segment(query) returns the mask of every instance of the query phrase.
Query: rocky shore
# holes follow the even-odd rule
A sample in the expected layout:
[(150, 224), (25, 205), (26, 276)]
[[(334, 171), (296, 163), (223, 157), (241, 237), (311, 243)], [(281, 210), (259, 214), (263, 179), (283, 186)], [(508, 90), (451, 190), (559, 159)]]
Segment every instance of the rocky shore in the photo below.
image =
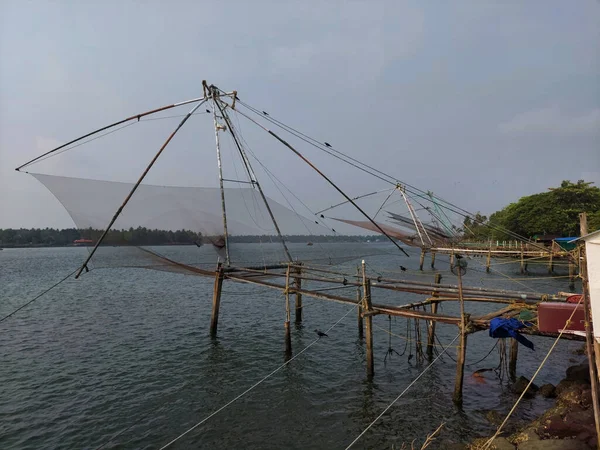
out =
[[(498, 450), (578, 450), (597, 449), (598, 442), (595, 427), (589, 371), (587, 361), (585, 363), (569, 367), (566, 372), (566, 377), (556, 386), (549, 384), (539, 387), (532, 383), (526, 396), (534, 396), (539, 395), (549, 398), (556, 398), (554, 405), (548, 409), (539, 417), (531, 423), (523, 424), (506, 433), (502, 433), (502, 437), (497, 437), (490, 448)], [(514, 393), (520, 395), (530, 381), (524, 377), (520, 377), (512, 386)], [(477, 450), (482, 448), (490, 437), (477, 439), (464, 447), (469, 450)]]

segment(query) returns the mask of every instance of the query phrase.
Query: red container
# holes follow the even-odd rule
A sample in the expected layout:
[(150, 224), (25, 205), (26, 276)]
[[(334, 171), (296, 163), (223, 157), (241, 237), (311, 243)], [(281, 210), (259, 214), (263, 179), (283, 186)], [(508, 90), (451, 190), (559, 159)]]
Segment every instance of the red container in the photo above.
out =
[(578, 305), (571, 303), (547, 302), (543, 302), (538, 305), (538, 327), (540, 332), (559, 332), (564, 329), (567, 321), (575, 308), (576, 310), (571, 320), (571, 324), (566, 329), (576, 331), (585, 331), (584, 320), (584, 308), (582, 303)]

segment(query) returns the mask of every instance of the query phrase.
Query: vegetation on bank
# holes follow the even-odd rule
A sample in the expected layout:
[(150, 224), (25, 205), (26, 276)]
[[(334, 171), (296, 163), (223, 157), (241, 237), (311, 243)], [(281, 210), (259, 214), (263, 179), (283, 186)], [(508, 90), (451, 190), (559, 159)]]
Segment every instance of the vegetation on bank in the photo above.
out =
[(546, 192), (526, 196), (487, 217), (478, 213), (474, 219), (466, 218), (463, 223), (464, 238), (482, 240), (491, 239), (495, 240), (512, 239), (510, 235), (501, 230), (505, 229), (531, 239), (537, 235), (552, 235), (565, 237), (579, 236), (579, 213), (586, 212), (588, 216), (588, 227), (591, 232), (600, 228), (600, 188), (592, 186), (593, 183), (580, 180), (575, 183), (568, 181), (563, 181), (559, 187), (550, 189)]
[[(0, 247), (49, 246), (72, 246), (76, 240), (91, 240), (94, 244), (100, 237), (103, 231), (92, 229), (79, 229), (73, 228), (63, 229), (44, 228), (46, 229), (0, 229)], [(207, 242), (211, 242), (211, 238), (203, 237), (201, 233), (188, 230), (179, 230), (175, 231), (165, 230), (149, 229), (141, 227), (124, 230), (110, 230), (103, 243), (109, 245), (180, 245), (201, 244)], [(362, 241), (382, 239), (382, 236), (315, 236), (293, 235), (284, 237), (287, 242), (337, 242)], [(230, 243), (249, 243), (268, 242), (276, 240), (274, 236), (230, 236)]]

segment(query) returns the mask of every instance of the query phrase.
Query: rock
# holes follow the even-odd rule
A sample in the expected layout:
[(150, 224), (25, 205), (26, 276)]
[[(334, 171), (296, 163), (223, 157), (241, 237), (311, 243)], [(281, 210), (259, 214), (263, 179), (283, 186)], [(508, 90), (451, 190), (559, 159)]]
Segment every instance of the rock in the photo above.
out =
[(566, 423), (560, 415), (556, 414), (548, 417), (541, 423), (536, 432), (542, 439), (549, 438), (571, 438), (577, 436), (582, 431), (581, 428), (575, 428), (570, 424)]
[(492, 442), (489, 448), (489, 449), (500, 450), (515, 450), (515, 446), (506, 439), (507, 438), (501, 437), (496, 437)]
[[(511, 387), (513, 392), (520, 395), (526, 389), (528, 384), (530, 380), (523, 376), (520, 376)], [(526, 398), (534, 397), (539, 388), (538, 386), (532, 383), (525, 395)]]
[(582, 355), (586, 354), (586, 344), (583, 344), (582, 346), (572, 351), (573, 354), (578, 355)]
[(582, 450), (582, 445), (581, 441), (570, 439), (546, 439), (548, 440), (532, 441), (526, 441), (519, 445), (518, 450)]
[(504, 417), (498, 412), (494, 410), (489, 410), (485, 415), (485, 417), (491, 424), (496, 425), (500, 425), (504, 419)]
[(523, 442), (528, 441), (539, 441), (540, 439), (534, 428), (528, 428), (515, 435), (513, 440), (512, 438), (512, 442), (516, 443), (517, 445)]
[(555, 388), (559, 403), (569, 406), (570, 405), (588, 405), (591, 395), (591, 391), (587, 384), (582, 384), (578, 381), (570, 381), (564, 380)]
[(585, 363), (569, 367), (566, 371), (566, 380), (573, 381), (582, 381), (590, 383), (590, 379), (589, 366), (587, 362)]
[(448, 450), (468, 450), (468, 448), (467, 444), (461, 443), (452, 443), (450, 444), (444, 444), (443, 447), (444, 448)]
[(555, 398), (556, 396), (556, 390), (555, 386), (549, 383), (541, 386), (539, 390), (539, 394), (544, 397), (547, 398)]

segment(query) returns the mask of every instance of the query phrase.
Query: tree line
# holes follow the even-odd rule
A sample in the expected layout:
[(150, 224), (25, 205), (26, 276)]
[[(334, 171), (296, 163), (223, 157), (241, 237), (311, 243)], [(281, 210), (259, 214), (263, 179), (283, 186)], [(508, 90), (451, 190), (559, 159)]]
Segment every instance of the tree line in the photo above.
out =
[[(38, 228), (29, 229), (21, 228), (19, 229), (0, 229), (0, 247), (49, 246), (67, 246), (76, 245), (75, 241), (84, 239), (96, 243), (104, 231), (91, 228), (83, 229), (72, 228), (62, 229), (46, 228), (42, 229)], [(150, 229), (143, 227), (124, 230), (110, 230), (102, 243), (108, 245), (187, 245), (213, 243), (214, 237), (203, 236), (202, 233), (189, 230), (179, 230), (175, 231), (169, 230)], [(343, 242), (354, 241), (381, 240), (382, 236), (316, 236), (292, 235), (285, 237), (286, 242), (306, 243), (311, 242)], [(252, 243), (279, 242), (277, 236), (229, 236), (230, 243)]]
[(462, 230), (463, 238), (471, 240), (503, 240), (513, 239), (512, 235), (502, 230), (507, 230), (528, 238), (543, 235), (549, 235), (563, 237), (574, 237), (579, 236), (579, 213), (586, 212), (588, 217), (588, 228), (590, 232), (600, 229), (600, 188), (592, 186), (593, 183), (580, 180), (574, 183), (565, 179), (559, 187), (551, 188), (546, 192), (526, 196), (496, 212), (488, 217), (479, 213), (473, 218), (468, 217), (464, 219)]

